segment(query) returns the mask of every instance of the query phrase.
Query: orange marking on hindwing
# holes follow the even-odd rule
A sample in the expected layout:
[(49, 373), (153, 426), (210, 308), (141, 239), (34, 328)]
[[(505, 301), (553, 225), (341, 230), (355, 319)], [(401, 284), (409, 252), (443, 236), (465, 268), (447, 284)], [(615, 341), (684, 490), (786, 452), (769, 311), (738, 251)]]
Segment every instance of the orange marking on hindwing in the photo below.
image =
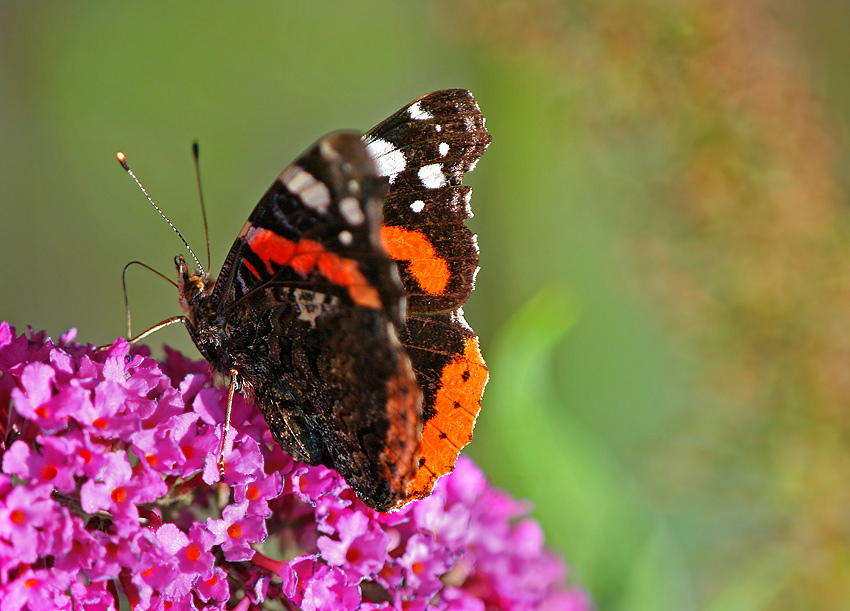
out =
[[(265, 264), (270, 274), (274, 272), (271, 263), (292, 267), (300, 276), (305, 277), (316, 268), (330, 282), (345, 287), (355, 304), (376, 309), (382, 308), (379, 293), (363, 275), (356, 261), (342, 257), (326, 250), (321, 243), (307, 239), (294, 242), (263, 228), (255, 227), (247, 233), (247, 243), (252, 250)], [(249, 267), (252, 272), (257, 271)]]
[(408, 497), (421, 498), (428, 495), (439, 477), (453, 470), (459, 452), (471, 440), (476, 418), (480, 410), (480, 403), (489, 375), (479, 350), (477, 337), (468, 337), (465, 342), (464, 351), (443, 368), (434, 406), (435, 414), (423, 426), (419, 469), (408, 489)]
[(386, 246), (389, 255), (396, 260), (409, 261), (409, 271), (425, 293), (433, 295), (440, 295), (446, 290), (451, 274), (447, 261), (440, 257), (431, 243), (423, 233), (393, 226), (384, 226), (381, 230), (381, 236)]

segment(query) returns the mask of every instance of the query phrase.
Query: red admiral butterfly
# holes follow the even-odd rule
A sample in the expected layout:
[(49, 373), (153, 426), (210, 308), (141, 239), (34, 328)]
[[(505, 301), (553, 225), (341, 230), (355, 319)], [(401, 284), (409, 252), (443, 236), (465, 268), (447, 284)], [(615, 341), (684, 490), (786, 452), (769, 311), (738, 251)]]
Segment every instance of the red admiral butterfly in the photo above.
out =
[(471, 293), (478, 268), (477, 237), (466, 227), (471, 189), (461, 184), (464, 173), (471, 170), (491, 140), (478, 105), (467, 90), (444, 90), (421, 97), (366, 133), (336, 132), (322, 138), (282, 172), (262, 198), (237, 237), (215, 282), (203, 270), (191, 271), (182, 256), (177, 257), (180, 302), (187, 314), (164, 322), (182, 322), (213, 370), (231, 376), (230, 392), (242, 391), (262, 410), (274, 439), (296, 460), (335, 468), (368, 506), (386, 512), (429, 494), (436, 480), (453, 469), (458, 453), (470, 440), (488, 373), (475, 334), (465, 321), (461, 307)]

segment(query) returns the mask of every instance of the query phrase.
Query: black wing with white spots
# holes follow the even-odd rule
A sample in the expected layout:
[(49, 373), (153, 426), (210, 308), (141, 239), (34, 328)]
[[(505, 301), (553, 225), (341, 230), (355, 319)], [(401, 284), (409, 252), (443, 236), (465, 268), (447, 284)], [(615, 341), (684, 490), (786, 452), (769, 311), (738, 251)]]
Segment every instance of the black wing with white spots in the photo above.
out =
[(375, 159), (379, 175), (387, 177), (390, 190), (383, 206), (384, 238), (391, 256), (397, 260), (406, 295), (408, 311), (415, 312), (449, 311), (460, 307), (470, 295), (478, 268), (478, 248), (476, 236), (466, 227), (465, 221), (473, 216), (469, 204), (471, 188), (461, 184), (464, 174), (472, 170), (492, 139), (485, 128), (485, 119), (471, 93), (466, 90), (455, 89), (434, 92), (416, 100), (365, 134), (367, 149)]

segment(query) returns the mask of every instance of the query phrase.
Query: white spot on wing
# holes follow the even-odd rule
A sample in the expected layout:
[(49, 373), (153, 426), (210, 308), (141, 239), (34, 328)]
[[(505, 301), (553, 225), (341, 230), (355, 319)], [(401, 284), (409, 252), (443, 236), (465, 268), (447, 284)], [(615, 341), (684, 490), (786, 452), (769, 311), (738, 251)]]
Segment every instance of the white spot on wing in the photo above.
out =
[(322, 213), (326, 213), (331, 202), (330, 193), (327, 187), (322, 183), (318, 181), (301, 191), (300, 195), (307, 206), (317, 210)]
[(394, 182), (395, 177), (407, 168), (407, 162), (403, 153), (396, 148), (391, 143), (379, 138), (367, 138), (365, 142), (367, 150), (375, 162), (378, 170), (378, 175), (388, 177), (391, 184)]
[(346, 230), (344, 230), (339, 233), (339, 240), (343, 245), (347, 246), (351, 245), (353, 241), (353, 237), (352, 233)]
[(464, 195), (464, 202), (465, 208), (464, 210), (467, 217), (472, 218), (473, 216), (470, 202), (472, 191), (471, 189), (467, 189)]
[(440, 124), (436, 124), (435, 126), (435, 130), (436, 132), (440, 132), (442, 131), (442, 127)]
[(438, 148), (440, 156), (445, 157), (448, 152), (450, 147), (447, 143), (443, 142), (441, 142)]
[(290, 166), (281, 174), (280, 179), (289, 190), (294, 194), (300, 196), (305, 205), (322, 213), (326, 213), (330, 205), (331, 201), (330, 192), (325, 184), (316, 180), (309, 172), (298, 166)]
[(446, 179), (442, 170), (442, 164), (438, 163), (422, 166), (418, 172), (418, 176), (423, 185), (427, 188), (434, 189), (442, 187), (446, 185)]
[(349, 196), (340, 200), (339, 204), (340, 212), (348, 224), (353, 225), (360, 225), (365, 220), (365, 216), (357, 199), (353, 197)]
[(280, 176), (286, 186), (294, 193), (298, 193), (305, 188), (316, 182), (315, 178), (308, 172), (298, 166), (291, 166)]
[(433, 118), (432, 114), (422, 109), (419, 101), (417, 101), (408, 108), (408, 112), (411, 119), (418, 120), (424, 120)]
[(473, 331), (468, 323), (465, 318), (464, 313), (462, 308), (459, 308), (451, 314), (451, 320), (461, 326), (465, 329), (469, 331)]
[(425, 202), (421, 200), (417, 200), (410, 204), (410, 208), (413, 212), (418, 213), (419, 213), (423, 210), (425, 206)]

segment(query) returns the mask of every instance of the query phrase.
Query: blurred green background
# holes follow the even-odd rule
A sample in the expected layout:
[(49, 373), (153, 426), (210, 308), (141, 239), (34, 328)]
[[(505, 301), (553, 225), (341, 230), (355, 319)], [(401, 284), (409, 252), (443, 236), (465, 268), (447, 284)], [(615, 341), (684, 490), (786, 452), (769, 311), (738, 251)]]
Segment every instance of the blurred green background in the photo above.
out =
[[(75, 326), (82, 342), (106, 343), (125, 331), (119, 272), (126, 261), (140, 259), (170, 275), (179, 244), (113, 159), (121, 149), (155, 198), (203, 258), (203, 239), (190, 153), (191, 140), (199, 138), (215, 271), (258, 197), (287, 163), (323, 133), (340, 128), (368, 128), (420, 94), (446, 87), (470, 88), (486, 114), (494, 142), (467, 183), (472, 184), (482, 267), (466, 316), (479, 333), (492, 375), (471, 453), (498, 485), (531, 499), (551, 545), (568, 557), (572, 582), (590, 590), (600, 609), (850, 609), (850, 246), (847, 129), (850, 4), (642, 0), (365, 2), (0, 3), (0, 254), (0, 319), (58, 334)], [(129, 273), (130, 297), (137, 331), (179, 311), (174, 289), (138, 267)], [(182, 329), (171, 328), (152, 339), (195, 353)]]

